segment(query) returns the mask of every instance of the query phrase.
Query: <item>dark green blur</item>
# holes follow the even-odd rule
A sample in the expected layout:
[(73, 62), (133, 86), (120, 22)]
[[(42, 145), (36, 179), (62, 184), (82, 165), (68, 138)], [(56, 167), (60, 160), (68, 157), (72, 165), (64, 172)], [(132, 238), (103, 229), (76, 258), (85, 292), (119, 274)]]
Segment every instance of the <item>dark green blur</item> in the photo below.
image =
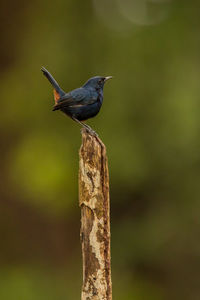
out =
[(98, 75), (115, 77), (105, 85), (103, 106), (98, 116), (88, 122), (98, 133), (107, 147), (110, 174), (113, 300), (187, 300), (200, 299), (200, 120), (200, 2), (183, 0), (131, 0), (98, 0), (17, 1), (1, 1), (0, 19), (1, 31), (0, 65), (1, 99), (0, 136), (1, 140), (0, 155), (1, 159), (0, 198), (0, 300), (73, 300), (80, 299), (82, 276), (81, 252), (79, 239), (80, 213), (78, 205), (78, 151), (81, 143), (80, 126), (60, 112), (52, 112), (53, 102), (52, 88), (39, 70), (43, 65), (49, 70), (66, 92), (78, 87), (90, 77)]

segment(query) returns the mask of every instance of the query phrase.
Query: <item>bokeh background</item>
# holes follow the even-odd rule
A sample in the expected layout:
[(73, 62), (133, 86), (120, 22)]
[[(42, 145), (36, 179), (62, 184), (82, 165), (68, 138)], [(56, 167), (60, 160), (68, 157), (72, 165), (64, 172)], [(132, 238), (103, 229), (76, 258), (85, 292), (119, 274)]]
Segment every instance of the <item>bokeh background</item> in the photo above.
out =
[(39, 70), (44, 65), (55, 77), (63, 89), (68, 91), (81, 85), (90, 77), (96, 75), (111, 75), (115, 78), (106, 84), (104, 90), (104, 103), (100, 114), (88, 123), (97, 131), (107, 147), (109, 162), (111, 194), (112, 272), (114, 300), (121, 300), (191, 300), (200, 299), (200, 105), (200, 2), (184, 0), (96, 0), (76, 1), (72, 0), (42, 1), (9, 0), (1, 2), (0, 18), (1, 30), (0, 65), (1, 98), (0, 129), (1, 146), (0, 151), (0, 193), (0, 300), (63, 300), (80, 299), (82, 276), (81, 249), (79, 240), (80, 212), (78, 205), (78, 152), (81, 142), (80, 127), (60, 112), (52, 112), (53, 101), (52, 88)]

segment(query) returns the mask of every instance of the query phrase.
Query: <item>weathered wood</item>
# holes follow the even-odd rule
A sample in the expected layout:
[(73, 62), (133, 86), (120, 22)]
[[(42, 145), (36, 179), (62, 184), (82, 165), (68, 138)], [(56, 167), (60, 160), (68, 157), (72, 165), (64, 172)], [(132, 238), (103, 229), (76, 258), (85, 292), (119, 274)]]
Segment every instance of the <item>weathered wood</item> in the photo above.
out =
[(80, 234), (82, 246), (83, 266), (82, 300), (112, 300), (111, 270), (110, 257), (110, 214), (109, 191), (109, 178), (106, 151), (106, 148), (100, 139), (83, 129), (82, 132), (82, 143), (79, 154), (80, 161), (79, 170), (79, 204), (81, 208), (81, 230)]

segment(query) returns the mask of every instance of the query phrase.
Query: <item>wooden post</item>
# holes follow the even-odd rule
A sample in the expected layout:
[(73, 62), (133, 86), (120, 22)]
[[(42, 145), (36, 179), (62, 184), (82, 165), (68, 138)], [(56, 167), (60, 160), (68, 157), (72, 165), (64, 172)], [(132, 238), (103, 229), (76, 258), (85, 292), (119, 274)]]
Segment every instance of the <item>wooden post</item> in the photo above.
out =
[(90, 134), (84, 129), (82, 129), (82, 143), (79, 154), (80, 161), (79, 164), (79, 204), (81, 208), (81, 229), (80, 234), (82, 247), (83, 265), (83, 271), (82, 300), (112, 300), (111, 266), (110, 259), (110, 214), (109, 191), (109, 178), (106, 151), (106, 148), (99, 138)]

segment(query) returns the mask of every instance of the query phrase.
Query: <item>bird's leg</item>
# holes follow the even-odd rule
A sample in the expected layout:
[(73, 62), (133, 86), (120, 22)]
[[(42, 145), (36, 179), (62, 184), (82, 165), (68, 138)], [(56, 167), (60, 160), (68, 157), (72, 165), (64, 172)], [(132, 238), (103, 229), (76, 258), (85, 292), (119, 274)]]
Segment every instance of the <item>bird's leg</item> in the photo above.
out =
[(98, 136), (97, 134), (89, 125), (85, 124), (77, 119), (73, 117), (71, 118), (78, 123), (83, 127), (89, 132), (93, 135)]
[(78, 123), (83, 127), (88, 130), (90, 129), (88, 128), (89, 126), (83, 123), (74, 117), (71, 118)]

